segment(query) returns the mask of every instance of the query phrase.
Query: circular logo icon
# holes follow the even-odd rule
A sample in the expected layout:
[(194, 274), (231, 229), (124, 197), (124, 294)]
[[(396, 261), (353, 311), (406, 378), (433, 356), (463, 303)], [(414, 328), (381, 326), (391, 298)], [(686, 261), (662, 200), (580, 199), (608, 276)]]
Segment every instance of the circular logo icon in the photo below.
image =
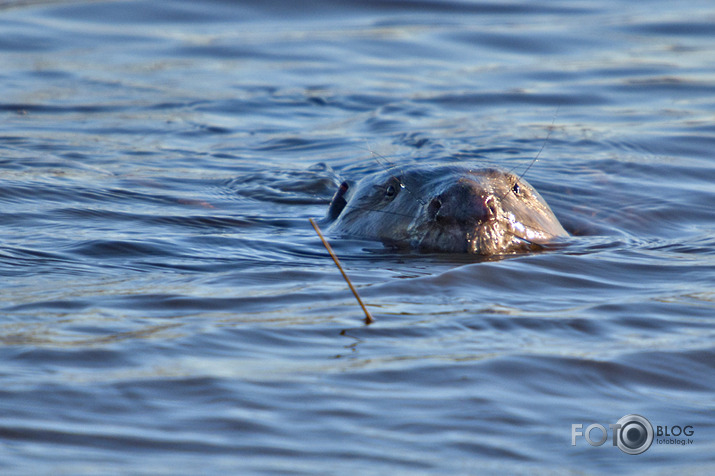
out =
[(617, 446), (625, 453), (633, 455), (637, 455), (646, 451), (652, 444), (654, 435), (652, 425), (647, 419), (642, 416), (634, 414), (630, 414), (623, 417), (616, 422), (621, 426), (617, 431)]

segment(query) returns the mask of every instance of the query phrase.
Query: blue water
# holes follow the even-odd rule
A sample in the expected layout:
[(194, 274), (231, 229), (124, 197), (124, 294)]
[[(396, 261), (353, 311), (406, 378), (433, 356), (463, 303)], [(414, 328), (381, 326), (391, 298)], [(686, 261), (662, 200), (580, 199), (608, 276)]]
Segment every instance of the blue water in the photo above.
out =
[[(4, 474), (714, 474), (715, 448), (715, 8), (711, 2), (554, 1), (493, 3), (477, 1), (151, 2), (4, 2), (0, 3), (0, 470)], [(360, 310), (307, 220), (323, 216), (338, 183), (381, 169), (377, 154), (403, 167), (449, 160), (523, 171), (574, 237), (562, 249), (489, 262), (465, 256), (395, 252), (373, 242), (330, 239), (377, 321), (365, 327)], [(692, 444), (654, 443), (643, 455), (627, 455), (609, 443), (594, 448), (581, 436), (572, 447), (572, 425), (612, 424), (628, 413), (644, 415), (655, 427), (693, 427)]]

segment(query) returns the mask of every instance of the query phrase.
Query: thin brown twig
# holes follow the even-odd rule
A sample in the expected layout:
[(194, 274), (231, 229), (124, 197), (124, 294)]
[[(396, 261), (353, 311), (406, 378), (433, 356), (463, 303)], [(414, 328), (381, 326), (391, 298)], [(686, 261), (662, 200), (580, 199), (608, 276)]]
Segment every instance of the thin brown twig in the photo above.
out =
[(336, 254), (335, 254), (327, 240), (323, 236), (316, 222), (310, 217), (309, 220), (322, 242), (328, 252), (341, 273), (365, 314), (365, 323), (368, 325), (375, 321), (361, 299), (357, 291), (351, 282), (345, 271), (343, 269)]

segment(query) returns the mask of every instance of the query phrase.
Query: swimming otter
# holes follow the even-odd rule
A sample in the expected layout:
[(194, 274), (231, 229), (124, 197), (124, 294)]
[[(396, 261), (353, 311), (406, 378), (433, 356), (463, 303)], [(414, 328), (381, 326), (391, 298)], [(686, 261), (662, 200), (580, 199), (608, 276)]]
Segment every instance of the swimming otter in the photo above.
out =
[(403, 170), (395, 168), (365, 177), (355, 185), (343, 182), (333, 198), (326, 219), (330, 223), (329, 232), (340, 235), (381, 241), (388, 245), (413, 248), (421, 251), (494, 255), (541, 250), (543, 245), (568, 235), (542, 197), (521, 177), (496, 169), (471, 169), (458, 165), (452, 166), (420, 167)]

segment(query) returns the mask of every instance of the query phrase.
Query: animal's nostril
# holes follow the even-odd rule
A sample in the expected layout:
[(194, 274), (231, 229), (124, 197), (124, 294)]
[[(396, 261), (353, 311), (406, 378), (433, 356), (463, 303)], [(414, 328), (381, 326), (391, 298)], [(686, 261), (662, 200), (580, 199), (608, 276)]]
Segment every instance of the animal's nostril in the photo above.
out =
[(430, 216), (434, 218), (442, 207), (442, 201), (438, 198), (434, 198), (430, 203), (428, 207), (428, 212)]
[(494, 220), (497, 216), (497, 208), (496, 203), (494, 197), (490, 196), (484, 200), (484, 202), (487, 220)]

